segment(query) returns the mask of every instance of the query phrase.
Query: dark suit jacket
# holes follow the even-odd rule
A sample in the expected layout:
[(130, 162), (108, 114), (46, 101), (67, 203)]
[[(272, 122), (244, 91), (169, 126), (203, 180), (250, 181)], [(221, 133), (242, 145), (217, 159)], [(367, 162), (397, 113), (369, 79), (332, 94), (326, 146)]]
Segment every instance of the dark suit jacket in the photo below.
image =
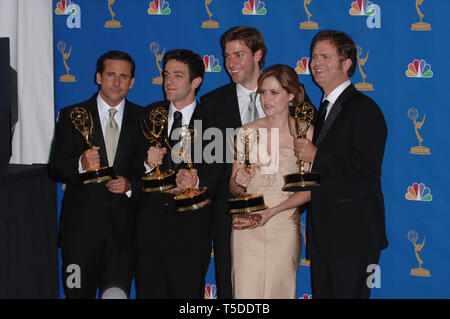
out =
[[(211, 214), (211, 205), (192, 212), (177, 213), (175, 210), (175, 204), (173, 200), (173, 195), (154, 192), (156, 193), (143, 193), (140, 205), (138, 219), (136, 225), (136, 244), (138, 248), (142, 248), (147, 247), (149, 243), (171, 249), (178, 249), (177, 254), (194, 250), (206, 254), (209, 259), (210, 249), (209, 231)], [(206, 186), (210, 197), (214, 196), (216, 184), (211, 183), (211, 178), (208, 173), (204, 171), (204, 165), (198, 157), (195, 157), (194, 145), (192, 145), (191, 153), (193, 161), (193, 167), (197, 169), (199, 181), (199, 187)], [(160, 169), (172, 169), (176, 171), (181, 168), (187, 168), (184, 163), (178, 164), (171, 162), (170, 148), (168, 149)], [(142, 117), (148, 121), (150, 111), (158, 107), (162, 107), (168, 110), (171, 102), (165, 101), (154, 103), (146, 107)], [(194, 127), (194, 120), (201, 120), (202, 106), (198, 102), (192, 115), (189, 126)], [(146, 140), (145, 155), (147, 149), (152, 145)], [(167, 124), (163, 135), (167, 137)], [(142, 160), (141, 165), (143, 174), (145, 169)], [(192, 142), (195, 143), (201, 143), (201, 138)], [(167, 148), (165, 141), (162, 146)], [(200, 138), (201, 132), (197, 132)]]
[(358, 91), (354, 86), (350, 85), (341, 94), (333, 106), (321, 131), (315, 132), (313, 140), (318, 148), (313, 165), (313, 171), (320, 173), (323, 188), (312, 192), (311, 209), (308, 215), (308, 237), (307, 244), (316, 246), (318, 253), (328, 258), (335, 258), (355, 256), (367, 253), (379, 251), (387, 247), (388, 243), (385, 233), (385, 220), (384, 203), (380, 177), (387, 133), (387, 127), (382, 113), (378, 106), (372, 99)]
[[(217, 232), (222, 232), (223, 227), (227, 227), (228, 232), (231, 231), (231, 218), (228, 214), (228, 205), (227, 201), (231, 196), (229, 189), (229, 182), (231, 174), (234, 155), (233, 148), (227, 143), (233, 141), (232, 136), (226, 138), (227, 128), (232, 135), (235, 129), (242, 126), (240, 115), (235, 83), (231, 83), (216, 89), (201, 97), (201, 102), (203, 106), (203, 124), (205, 129), (212, 127), (220, 129), (224, 137), (222, 153), (220, 157), (222, 163), (214, 163), (209, 165), (210, 175), (214, 177), (217, 185), (217, 191), (214, 200), (213, 211), (214, 219), (211, 231), (213, 235)], [(228, 225), (222, 225), (225, 221)]]
[(75, 128), (70, 119), (70, 114), (75, 106), (81, 106), (91, 113), (93, 120), (93, 135), (92, 142), (94, 146), (99, 146), (101, 166), (108, 166), (105, 144), (102, 132), (96, 101), (97, 93), (90, 100), (71, 106), (63, 108), (59, 114), (49, 162), (51, 176), (57, 181), (65, 183), (66, 189), (62, 203), (60, 226), (60, 244), (63, 248), (68, 247), (82, 250), (85, 246), (97, 241), (103, 240), (105, 235), (112, 237), (120, 251), (129, 249), (131, 242), (137, 199), (140, 194), (140, 167), (145, 159), (136, 142), (140, 133), (138, 118), (142, 108), (126, 100), (119, 140), (113, 167), (115, 175), (127, 177), (132, 186), (132, 195), (130, 199), (124, 194), (114, 194), (108, 191), (104, 183), (83, 185), (79, 177), (78, 165), (80, 157), (88, 147), (82, 136)]

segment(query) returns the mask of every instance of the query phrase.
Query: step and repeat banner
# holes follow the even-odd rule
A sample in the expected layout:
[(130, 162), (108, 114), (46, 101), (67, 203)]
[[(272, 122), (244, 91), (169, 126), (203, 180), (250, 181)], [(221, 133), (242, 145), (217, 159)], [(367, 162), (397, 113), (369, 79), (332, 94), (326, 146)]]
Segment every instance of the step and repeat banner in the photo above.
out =
[[(136, 62), (135, 86), (129, 92), (128, 99), (143, 106), (164, 99), (162, 84), (162, 59), (166, 51), (177, 48), (187, 48), (203, 56), (206, 71), (205, 78), (198, 97), (230, 81), (225, 69), (220, 44), (220, 36), (232, 26), (247, 25), (258, 28), (262, 32), (268, 48), (266, 67), (280, 62), (294, 67), (311, 100), (318, 106), (322, 92), (313, 82), (308, 68), (310, 42), (319, 29), (339, 29), (351, 35), (358, 47), (358, 65), (352, 80), (356, 87), (374, 99), (382, 109), (388, 125), (388, 135), (382, 177), (386, 208), (386, 223), (389, 246), (381, 255), (379, 267), (368, 270), (368, 277), (373, 287), (372, 298), (450, 298), (450, 234), (448, 228), (450, 224), (449, 192), (450, 174), (450, 145), (448, 85), (450, 46), (449, 38), (450, 25), (445, 13), (450, 11), (450, 1), (444, 0), (338, 0), (225, 0), (53, 0), (55, 96), (56, 113), (61, 108), (87, 99), (98, 90), (94, 77), (98, 57), (107, 51), (115, 49), (128, 52)], [(297, 298), (312, 298), (308, 263), (303, 249), (297, 280)], [(213, 262), (211, 262), (206, 281), (205, 298), (217, 298)], [(305, 213), (301, 225), (304, 246)], [(59, 189), (59, 202), (63, 192)]]

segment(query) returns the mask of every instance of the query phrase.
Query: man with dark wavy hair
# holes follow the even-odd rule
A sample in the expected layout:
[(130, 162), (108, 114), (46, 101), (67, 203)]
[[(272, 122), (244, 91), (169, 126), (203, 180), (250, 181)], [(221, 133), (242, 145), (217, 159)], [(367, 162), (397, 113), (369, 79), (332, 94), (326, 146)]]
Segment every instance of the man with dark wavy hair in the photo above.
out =
[[(220, 129), (225, 137), (227, 128), (235, 129), (249, 122), (265, 116), (256, 93), (258, 78), (264, 65), (267, 49), (262, 34), (255, 28), (244, 26), (236, 26), (226, 31), (221, 38), (221, 43), (225, 67), (233, 82), (218, 88), (204, 95), (201, 100), (204, 110), (204, 128), (215, 127)], [(220, 171), (217, 181), (218, 188), (214, 203), (214, 208), (212, 224), (212, 233), (214, 252), (215, 272), (218, 298), (232, 298), (231, 281), (231, 262), (230, 249), (231, 217), (228, 213), (228, 205), (227, 201), (231, 196), (228, 186), (233, 162), (226, 163), (227, 141), (223, 140), (224, 148), (220, 163), (215, 164), (215, 171)]]
[(385, 216), (383, 195), (381, 185), (381, 171), (387, 133), (387, 129), (384, 117), (378, 105), (369, 97), (360, 92), (351, 84), (350, 77), (354, 74), (356, 63), (356, 46), (352, 39), (341, 31), (325, 30), (319, 32), (313, 39), (311, 47), (310, 67), (315, 83), (323, 90), (323, 96), (314, 130), (313, 142), (307, 139), (297, 139), (294, 143), (296, 155), (299, 159), (312, 163), (314, 171), (320, 173), (322, 188), (312, 191), (310, 207), (307, 218), (307, 236), (308, 254), (311, 260), (311, 277), (313, 298), (370, 298), (371, 284), (367, 279), (373, 270), (369, 271), (369, 265), (377, 265), (381, 252), (388, 244), (385, 232)]

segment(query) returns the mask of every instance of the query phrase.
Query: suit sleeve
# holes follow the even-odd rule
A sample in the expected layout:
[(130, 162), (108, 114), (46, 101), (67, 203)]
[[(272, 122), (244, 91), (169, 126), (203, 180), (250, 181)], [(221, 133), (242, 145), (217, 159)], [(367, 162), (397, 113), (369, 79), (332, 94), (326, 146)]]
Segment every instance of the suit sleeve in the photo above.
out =
[[(205, 155), (208, 155), (209, 151), (207, 154), (203, 153), (202, 158), (201, 165), (198, 166), (198, 173), (200, 184), (199, 186), (207, 186), (211, 195), (215, 194), (218, 186), (219, 180), (224, 171), (224, 163), (218, 163), (215, 161), (211, 163), (207, 163), (205, 160)], [(201, 99), (201, 114), (203, 130), (203, 134), (208, 128), (216, 128), (219, 126), (214, 122), (214, 117), (212, 113), (214, 108), (214, 103), (211, 98), (203, 96)], [(209, 140), (203, 140), (202, 145), (202, 150), (205, 150), (206, 145), (214, 145), (215, 142), (217, 146), (214, 151), (219, 151), (218, 148), (221, 144), (216, 140), (218, 137), (216, 136), (216, 139)], [(207, 150), (212, 150), (208, 146)]]
[(373, 101), (369, 100), (354, 107), (351, 120), (345, 129), (349, 131), (349, 141), (337, 141), (340, 145), (334, 145), (331, 149), (324, 146), (319, 146), (314, 162), (314, 167), (320, 167), (320, 173), (324, 175), (335, 175), (344, 177), (342, 181), (355, 182), (355, 180), (364, 180), (370, 184), (370, 181), (379, 180), (381, 173), (381, 168), (387, 134), (386, 124), (383, 116), (379, 108)]
[[(68, 109), (62, 109), (60, 112), (58, 121), (56, 127), (49, 160), (50, 176), (55, 180), (59, 182), (69, 183), (77, 181), (80, 181), (78, 171), (79, 158), (84, 152), (76, 147), (76, 143), (80, 143), (75, 138), (82, 139), (81, 135), (74, 129), (72, 124), (70, 121)], [(76, 137), (75, 133), (80, 135)]]

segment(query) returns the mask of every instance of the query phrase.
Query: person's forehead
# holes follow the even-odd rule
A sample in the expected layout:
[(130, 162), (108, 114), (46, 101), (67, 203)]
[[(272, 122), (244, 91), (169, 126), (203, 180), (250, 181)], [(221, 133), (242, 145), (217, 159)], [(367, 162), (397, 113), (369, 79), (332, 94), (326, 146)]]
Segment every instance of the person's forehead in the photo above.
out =
[(233, 39), (235, 40), (228, 41), (225, 45), (225, 51), (238, 51), (247, 50), (251, 51), (251, 50), (246, 44), (243, 40), (239, 39)]

